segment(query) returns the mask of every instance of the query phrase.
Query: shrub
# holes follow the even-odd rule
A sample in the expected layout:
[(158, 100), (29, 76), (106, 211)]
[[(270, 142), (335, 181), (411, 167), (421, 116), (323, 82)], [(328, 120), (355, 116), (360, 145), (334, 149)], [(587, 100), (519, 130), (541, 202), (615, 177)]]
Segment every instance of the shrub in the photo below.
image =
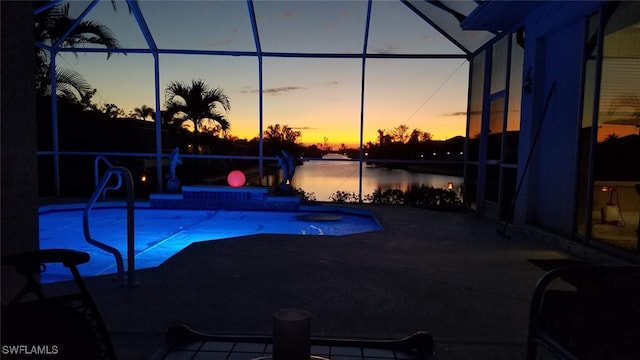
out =
[(317, 201), (316, 196), (315, 198), (315, 193), (311, 192), (305, 192), (303, 189), (299, 188), (293, 188), (293, 190), (294, 194), (300, 198), (303, 203), (312, 203)]
[(373, 203), (386, 204), (404, 204), (432, 209), (452, 211), (462, 210), (463, 206), (462, 200), (460, 199), (455, 191), (451, 190), (437, 188), (421, 185), (411, 187), (407, 192), (397, 189), (391, 189), (383, 190), (378, 188), (370, 195), (365, 196), (365, 201)]
[[(397, 189), (388, 189), (383, 191), (381, 188), (376, 189), (372, 194), (364, 196), (364, 202), (383, 204), (399, 205), (403, 204), (432, 209), (450, 211), (458, 211), (463, 209), (463, 204), (462, 200), (455, 191), (445, 189), (430, 187), (423, 185), (411, 187), (407, 192)], [(359, 202), (358, 196), (355, 192), (341, 191), (337, 191), (331, 195), (330, 200), (337, 203)]]
[(337, 191), (330, 196), (330, 200), (337, 203), (358, 202), (359, 202), (359, 196), (355, 192), (341, 191)]
[(456, 192), (452, 190), (430, 187), (422, 185), (418, 187), (413, 187), (408, 190), (406, 197), (406, 204), (422, 207), (443, 210), (461, 210), (463, 205), (462, 201)]
[(406, 197), (405, 193), (401, 190), (397, 189), (389, 189), (382, 191), (379, 187), (370, 195), (365, 196), (365, 201), (374, 203), (389, 204), (404, 204)]

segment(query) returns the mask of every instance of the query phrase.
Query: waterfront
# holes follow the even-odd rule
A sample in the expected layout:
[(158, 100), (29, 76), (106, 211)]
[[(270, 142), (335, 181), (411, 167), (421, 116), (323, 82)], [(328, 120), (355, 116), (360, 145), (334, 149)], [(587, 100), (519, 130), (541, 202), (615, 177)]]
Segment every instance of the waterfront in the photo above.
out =
[[(330, 201), (331, 195), (338, 191), (350, 192), (358, 194), (360, 185), (359, 181), (360, 165), (359, 161), (350, 161), (345, 157), (335, 154), (330, 154), (325, 157), (332, 161), (307, 161), (301, 166), (297, 166), (292, 186), (302, 189), (307, 193), (313, 193), (317, 201)], [(406, 192), (412, 185), (423, 185), (438, 188), (446, 188), (449, 182), (453, 183), (454, 191), (459, 192), (464, 178), (457, 176), (440, 175), (414, 172), (400, 169), (390, 169), (382, 167), (369, 167), (362, 163), (362, 196), (371, 195), (378, 187), (383, 190), (392, 189), (399, 189)], [(342, 158), (346, 160), (338, 160)]]

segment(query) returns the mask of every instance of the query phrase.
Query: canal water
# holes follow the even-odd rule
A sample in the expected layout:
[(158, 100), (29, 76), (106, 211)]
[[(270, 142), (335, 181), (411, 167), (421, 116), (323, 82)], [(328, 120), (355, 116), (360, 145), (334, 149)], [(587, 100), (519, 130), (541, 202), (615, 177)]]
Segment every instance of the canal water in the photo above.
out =
[[(330, 201), (331, 196), (338, 191), (350, 192), (359, 194), (359, 183), (360, 163), (356, 161), (350, 161), (347, 157), (337, 154), (328, 154), (324, 158), (331, 161), (305, 161), (303, 165), (296, 167), (292, 185), (303, 190), (307, 193), (313, 193), (317, 201)], [(370, 195), (378, 188), (383, 190), (392, 189), (399, 189), (406, 192), (412, 185), (423, 185), (438, 188), (447, 188), (448, 183), (452, 182), (454, 191), (459, 192), (463, 182), (463, 177), (420, 173), (399, 169), (391, 169), (379, 167), (372, 167), (362, 164), (362, 196)]]

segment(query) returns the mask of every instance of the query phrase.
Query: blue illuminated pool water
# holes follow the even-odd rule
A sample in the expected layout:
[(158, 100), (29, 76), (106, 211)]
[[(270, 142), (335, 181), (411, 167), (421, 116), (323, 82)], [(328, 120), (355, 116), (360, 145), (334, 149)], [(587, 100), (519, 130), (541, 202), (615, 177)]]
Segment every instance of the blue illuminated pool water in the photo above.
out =
[[(157, 267), (170, 257), (194, 242), (231, 238), (256, 234), (280, 234), (337, 236), (380, 230), (381, 226), (371, 213), (354, 209), (314, 206), (296, 212), (242, 211), (208, 210), (185, 210), (155, 209), (144, 207), (136, 208), (134, 213), (135, 235), (135, 269)], [(64, 208), (54, 208), (40, 209), (40, 245), (41, 249), (62, 248), (88, 252), (92, 258), (89, 262), (78, 267), (82, 276), (91, 276), (116, 273), (114, 256), (87, 243), (84, 236), (82, 224), (83, 208), (76, 206), (68, 206)], [(112, 206), (92, 209), (89, 218), (90, 232), (92, 237), (97, 240), (120, 250), (126, 264), (127, 248), (126, 229), (126, 208)], [(47, 283), (70, 279), (70, 273), (61, 265), (49, 265), (42, 276), (42, 282)]]

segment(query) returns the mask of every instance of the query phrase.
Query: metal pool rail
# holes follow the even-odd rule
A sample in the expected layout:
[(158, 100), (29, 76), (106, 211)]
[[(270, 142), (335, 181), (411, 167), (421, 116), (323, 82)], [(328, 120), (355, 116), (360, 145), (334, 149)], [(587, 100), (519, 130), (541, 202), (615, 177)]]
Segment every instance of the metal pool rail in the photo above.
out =
[[(108, 167), (86, 205), (83, 214), (83, 229), (85, 238), (88, 243), (114, 255), (116, 262), (118, 277), (119, 280), (124, 280), (124, 264), (122, 256), (119, 250), (95, 239), (91, 235), (89, 227), (89, 215), (99, 196), (105, 194), (107, 190), (115, 190), (120, 188), (124, 182), (126, 192), (127, 214), (127, 281), (126, 285), (130, 287), (136, 286), (135, 277), (135, 242), (134, 219), (134, 188), (132, 175), (129, 170), (124, 167), (113, 166), (104, 156), (98, 156), (95, 161), (96, 179), (97, 175), (98, 162), (101, 160), (105, 162)], [(110, 187), (106, 185), (113, 175), (117, 176), (118, 182), (116, 186)]]

